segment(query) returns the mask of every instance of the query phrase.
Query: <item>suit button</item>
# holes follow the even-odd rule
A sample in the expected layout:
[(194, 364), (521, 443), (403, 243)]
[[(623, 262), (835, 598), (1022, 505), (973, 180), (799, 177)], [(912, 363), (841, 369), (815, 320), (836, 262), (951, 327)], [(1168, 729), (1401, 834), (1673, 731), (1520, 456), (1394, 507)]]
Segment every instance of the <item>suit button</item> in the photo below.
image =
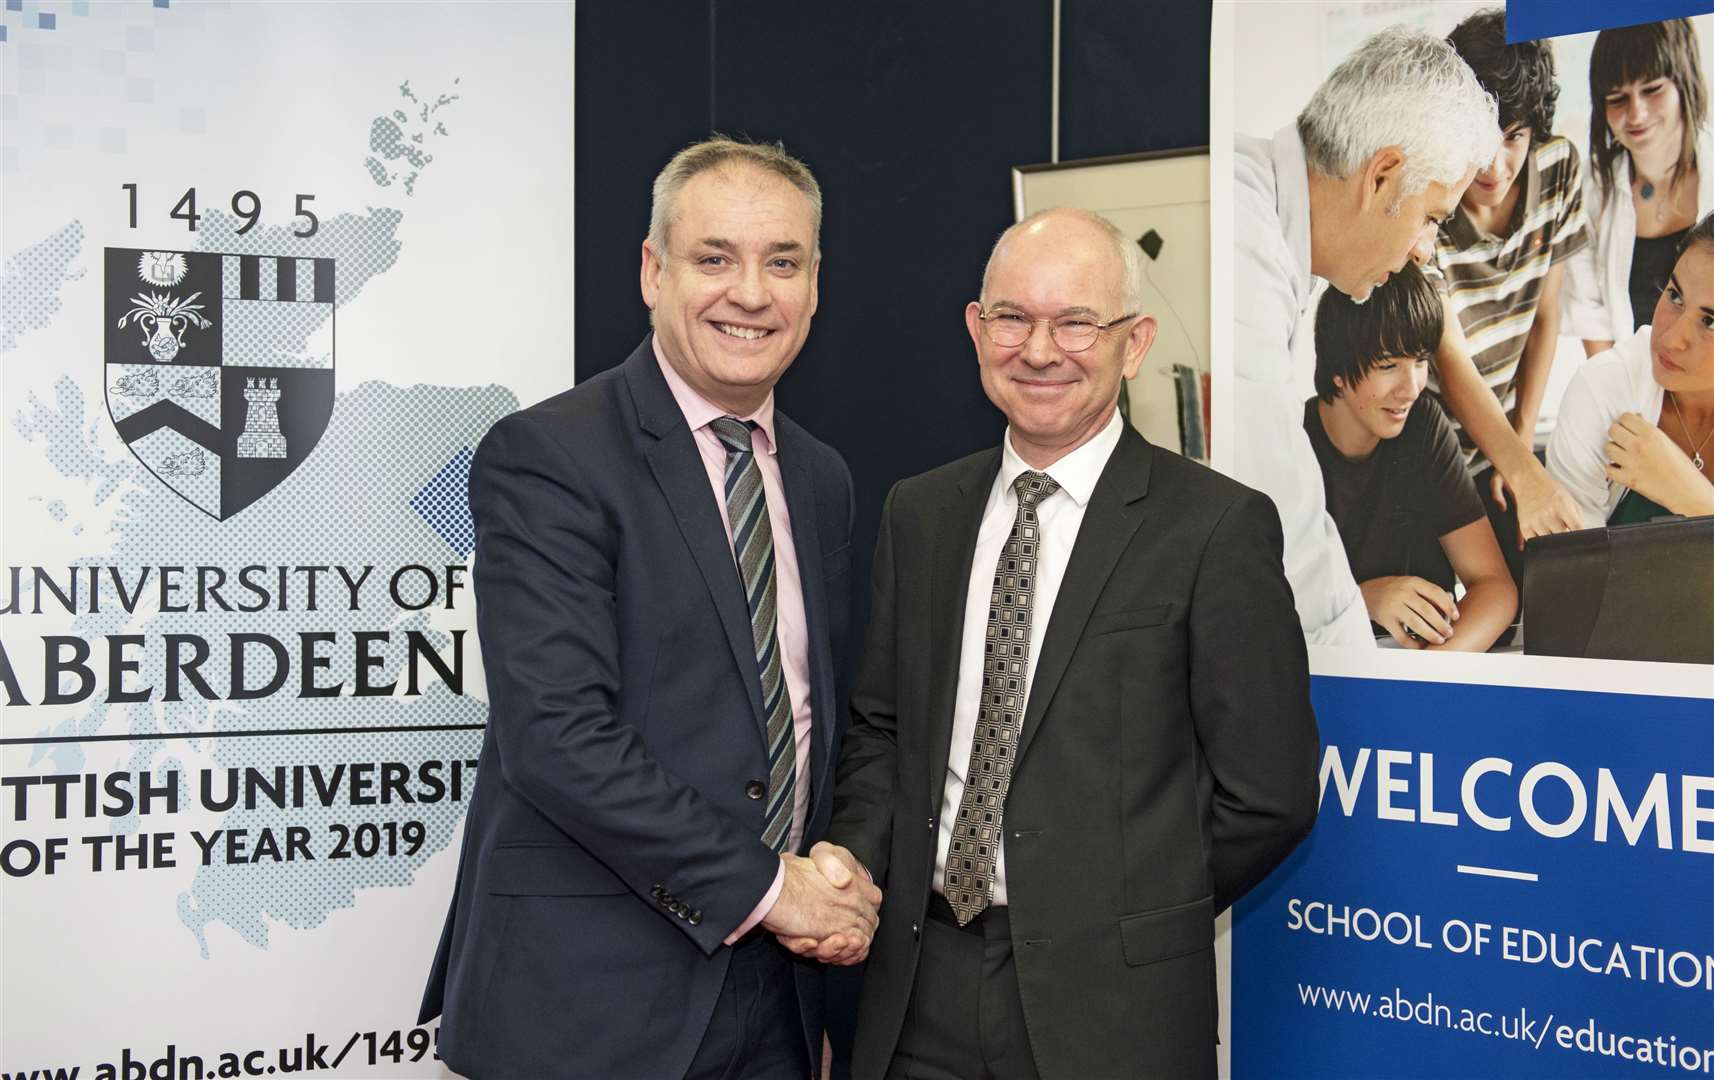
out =
[(920, 938), (920, 926), (918, 922), (912, 922), (911, 931), (914, 939)]
[(699, 926), (702, 921), (702, 913), (700, 909), (693, 909), (688, 915), (687, 920), (691, 926)]
[(665, 894), (664, 887), (656, 883), (651, 890), (651, 896), (652, 896), (658, 899)]
[(759, 800), (763, 798), (766, 793), (766, 786), (764, 782), (760, 780), (751, 780), (745, 786), (744, 790), (747, 797), (752, 800)]
[(674, 899), (669, 895), (663, 894), (657, 898), (658, 904), (663, 908), (670, 909)]
[(928, 818), (928, 827), (930, 831), (935, 831), (937, 826), (937, 822), (936, 818), (932, 816)]

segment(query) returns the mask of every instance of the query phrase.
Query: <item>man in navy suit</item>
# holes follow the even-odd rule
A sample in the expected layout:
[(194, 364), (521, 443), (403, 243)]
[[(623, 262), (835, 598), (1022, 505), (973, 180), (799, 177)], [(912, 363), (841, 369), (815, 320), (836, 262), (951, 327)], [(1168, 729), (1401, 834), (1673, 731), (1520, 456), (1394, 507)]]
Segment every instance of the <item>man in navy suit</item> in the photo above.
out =
[(640, 281), (655, 329), (621, 366), (499, 422), (484, 440), (471, 467), (471, 507), (477, 530), (474, 582), (491, 709), (452, 905), (422, 1007), (423, 1022), (444, 1011), (438, 1050), (449, 1066), (472, 1077), (805, 1078), (821, 1056), (821, 967), (784, 950), (774, 935), (830, 942), (821, 954), (848, 963), (861, 957), (875, 928), (879, 891), (843, 870), (847, 852), (816, 844), (828, 821), (848, 612), (853, 488), (843, 459), (774, 409), (772, 388), (801, 349), (817, 304), (820, 192), (808, 169), (778, 147), (715, 139), (682, 150), (657, 177)]

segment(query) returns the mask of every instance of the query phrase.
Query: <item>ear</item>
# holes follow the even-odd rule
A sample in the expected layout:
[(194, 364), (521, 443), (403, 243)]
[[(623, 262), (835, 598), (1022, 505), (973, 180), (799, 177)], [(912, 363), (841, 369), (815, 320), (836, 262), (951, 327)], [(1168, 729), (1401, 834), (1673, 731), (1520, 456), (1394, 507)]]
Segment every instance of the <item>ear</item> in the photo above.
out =
[(965, 310), (965, 322), (974, 347), (978, 350), (978, 360), (980, 355), (982, 336), (980, 315), (981, 311), (981, 304), (977, 301), (970, 301)]
[(1375, 152), (1362, 170), (1360, 190), (1360, 209), (1365, 212), (1383, 210), (1397, 202), (1402, 191), (1403, 173), (1406, 161), (1405, 155), (1398, 146), (1386, 146)]
[(816, 255), (810, 267), (810, 292), (808, 308), (808, 315), (813, 316), (817, 311), (819, 300), (819, 271), (821, 263), (820, 255)]
[(649, 240), (645, 239), (642, 245), (642, 252), (640, 275), (641, 294), (646, 306), (653, 311), (658, 300), (660, 289), (660, 278), (665, 265), (656, 255)]
[(1336, 392), (1335, 398), (1343, 396), (1348, 389), (1348, 387), (1343, 377), (1338, 375), (1334, 375), (1331, 380)]
[(1152, 316), (1142, 315), (1135, 320), (1125, 339), (1124, 360), (1122, 371), (1124, 378), (1128, 380), (1136, 376), (1147, 353), (1156, 337), (1159, 322)]

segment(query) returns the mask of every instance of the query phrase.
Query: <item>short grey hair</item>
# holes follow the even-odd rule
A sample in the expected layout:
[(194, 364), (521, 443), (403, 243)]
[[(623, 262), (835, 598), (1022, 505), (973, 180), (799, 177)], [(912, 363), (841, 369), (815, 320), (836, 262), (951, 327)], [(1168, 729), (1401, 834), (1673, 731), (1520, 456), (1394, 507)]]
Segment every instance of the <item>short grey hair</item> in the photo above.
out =
[(1141, 314), (1145, 290), (1144, 253), (1139, 243), (1129, 237), (1110, 220), (1102, 215), (1076, 207), (1056, 207), (1036, 212), (1017, 222), (1002, 232), (992, 248), (982, 276), (981, 295), (985, 300), (997, 257), (1002, 246), (1016, 233), (1049, 215), (1071, 216), (1095, 227), (1110, 239), (1121, 265), (1120, 296), (1124, 314)]
[(810, 204), (812, 227), (812, 248), (815, 259), (820, 257), (819, 236), (822, 214), (822, 196), (818, 183), (807, 166), (785, 150), (782, 143), (750, 142), (717, 134), (710, 138), (690, 145), (677, 152), (655, 178), (653, 185), (648, 243), (658, 259), (666, 259), (671, 226), (676, 218), (676, 200), (684, 185), (695, 176), (711, 170), (747, 166), (783, 179), (803, 194)]
[(1501, 140), (1496, 100), (1482, 88), (1474, 73), (1445, 40), (1398, 25), (1371, 36), (1333, 70), (1300, 113), (1295, 124), (1311, 170), (1341, 181), (1361, 170), (1379, 149), (1397, 145), (1405, 156), (1401, 196), (1412, 196), (1432, 182), (1453, 184), (1472, 168), (1486, 167), (1498, 149)]

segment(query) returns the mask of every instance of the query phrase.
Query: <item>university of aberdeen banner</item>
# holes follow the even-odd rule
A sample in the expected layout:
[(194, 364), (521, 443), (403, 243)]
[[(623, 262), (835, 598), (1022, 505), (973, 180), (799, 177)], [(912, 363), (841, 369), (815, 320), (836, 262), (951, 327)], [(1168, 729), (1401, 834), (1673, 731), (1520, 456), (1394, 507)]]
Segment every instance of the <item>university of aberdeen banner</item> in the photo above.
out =
[(487, 706), (473, 624), (466, 476), (474, 448), (493, 421), (571, 381), (572, 14), (569, 4), (211, 4), (6, 0), (0, 15), (0, 184), (4, 188), (0, 316), (0, 863), (3, 894), (0, 1068), (9, 1077), (257, 1076), (317, 1071), (343, 1076), (436, 1076), (435, 1030), (413, 1021), (445, 906)]

